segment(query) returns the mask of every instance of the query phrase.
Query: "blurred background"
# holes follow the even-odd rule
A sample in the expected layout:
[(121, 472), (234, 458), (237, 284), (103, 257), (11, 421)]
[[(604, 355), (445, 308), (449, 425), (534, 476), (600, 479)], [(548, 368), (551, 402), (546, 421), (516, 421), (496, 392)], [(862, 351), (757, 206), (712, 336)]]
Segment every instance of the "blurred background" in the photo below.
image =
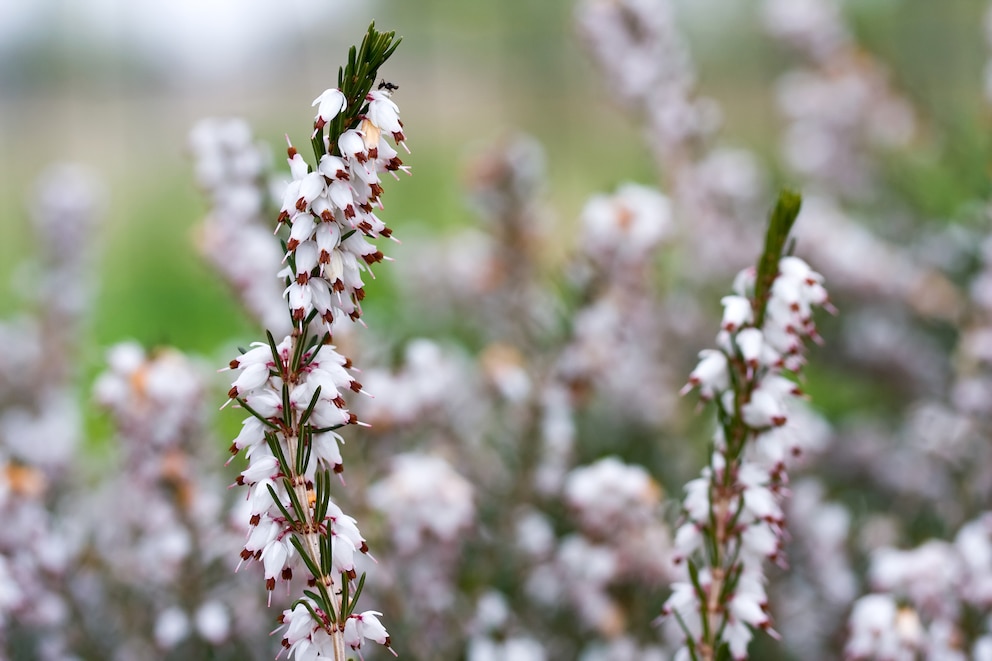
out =
[[(221, 366), (259, 330), (196, 249), (208, 204), (196, 186), (188, 132), (201, 117), (244, 117), (282, 171), (285, 137), (305, 145), (313, 119), (312, 99), (336, 82), (337, 70), (371, 22), (404, 38), (383, 72), (402, 111), (414, 178), (385, 182), (383, 218), (403, 243), (379, 246), (398, 263), (377, 265), (364, 306), (371, 337), (362, 359), (386, 395), (361, 414), (376, 419), (370, 442), (348, 445), (349, 490), (342, 490), (383, 555), (380, 602), (395, 607), (391, 627), (407, 640), (410, 658), (431, 658), (436, 644), (463, 652), (462, 638), (506, 643), (517, 630), (547, 643), (548, 657), (619, 660), (663, 657), (595, 651), (629, 634), (647, 651), (671, 577), (661, 568), (683, 483), (697, 475), (711, 435), (710, 418), (675, 396), (700, 349), (710, 344), (732, 273), (754, 260), (766, 210), (780, 185), (809, 192), (798, 251), (824, 273), (842, 315), (822, 322), (828, 348), (815, 351), (807, 388), (823, 423), (808, 433), (836, 443), (814, 458), (793, 520), (812, 521), (825, 511), (838, 522), (830, 547), (813, 524), (795, 530), (795, 571), (775, 574), (782, 619), (797, 632), (784, 653), (762, 636), (754, 658), (836, 659), (843, 650), (846, 620), (855, 596), (880, 587), (868, 568), (874, 550), (950, 537), (986, 510), (992, 491), (988, 402), (992, 383), (992, 244), (988, 244), (990, 81), (988, 3), (975, 0), (776, 1), (675, 0), (677, 32), (687, 49), (686, 67), (673, 66), (675, 92), (716, 103), (691, 107), (705, 127), (681, 136), (688, 155), (666, 152), (652, 115), (581, 43), (574, 0), (460, 1), (204, 0), (0, 0), (0, 283), (0, 320), (46, 307), (33, 257), (39, 248), (30, 220), (45, 197), (37, 182), (51, 163), (80, 163), (100, 184), (95, 301), (69, 345), (83, 379), (61, 376), (85, 403), (108, 346), (132, 338), (147, 348), (170, 345)], [(659, 233), (638, 252), (613, 227), (614, 246), (580, 245), (597, 221), (586, 200), (630, 181), (662, 187), (678, 219), (655, 213)], [(631, 529), (659, 528), (629, 559), (624, 534), (580, 520), (606, 498), (574, 499), (563, 485), (589, 479), (594, 496), (646, 484), (617, 510), (644, 514)], [(470, 500), (478, 506), (447, 532), (427, 531), (411, 562), (383, 519), (410, 506), (407, 522), (433, 524), (438, 485), (454, 511)], [(604, 610), (582, 611), (588, 578), (568, 565), (577, 544), (629, 563), (603, 582)], [(416, 609), (423, 595), (403, 584), (407, 567), (430, 568), (443, 548), (451, 599), (425, 615)], [(455, 465), (416, 492), (402, 481), (401, 454), (415, 450)], [(817, 55), (815, 26), (818, 6), (839, 7), (845, 38), (830, 56)], [(118, 419), (117, 430), (87, 403), (82, 412), (91, 445), (134, 432)], [(521, 203), (522, 214), (482, 218), (479, 192)], [(606, 203), (621, 229), (645, 192), (627, 189)], [(561, 608), (533, 599), (534, 585), (557, 571)], [(154, 456), (149, 481), (175, 495), (171, 463)], [(708, 193), (744, 199), (745, 218), (709, 203)], [(1, 361), (12, 387), (0, 404), (17, 405), (17, 360)], [(968, 641), (990, 630), (984, 614), (965, 619)], [(481, 623), (496, 602), (509, 611), (490, 634)], [(222, 402), (225, 385), (190, 394), (190, 401)], [(227, 410), (219, 418), (223, 448), (239, 423)], [(378, 481), (388, 507), (365, 503), (366, 486)], [(521, 250), (531, 228), (511, 224), (522, 217), (547, 235)], [(443, 272), (465, 248), (466, 278)], [(486, 236), (482, 251), (461, 242), (473, 226)], [(523, 179), (522, 191), (499, 189), (503, 171)], [(520, 131), (532, 135), (544, 150), (512, 146)], [(52, 462), (55, 476), (72, 462), (67, 451)], [(55, 521), (73, 521), (66, 496)], [(550, 456), (550, 488), (537, 484)], [(45, 410), (48, 394), (40, 387), (33, 405)], [(594, 464), (616, 481), (588, 477)], [(25, 440), (13, 455), (30, 466)], [(228, 566), (215, 583), (226, 591)]]
[[(0, 279), (9, 283), (32, 246), (26, 215), (32, 183), (48, 163), (70, 160), (87, 166), (101, 179), (109, 194), (99, 241), (103, 256), (93, 347), (128, 338), (209, 352), (229, 336), (239, 309), (198, 260), (188, 231), (205, 209), (192, 181), (186, 134), (197, 118), (242, 115), (271, 146), (280, 165), (284, 132), (300, 142), (311, 120), (310, 100), (334, 82), (339, 61), (370, 20), (405, 37), (386, 74), (396, 85), (410, 140), (416, 183), (391, 190), (388, 214), (400, 237), (409, 223), (444, 229), (471, 221), (462, 190), (464, 163), (475, 151), (510, 132), (524, 129), (547, 147), (550, 204), (565, 222), (576, 216), (588, 194), (630, 179), (649, 183), (657, 178), (633, 118), (618, 107), (574, 35), (574, 3), (565, 0), (485, 2), (342, 2), (299, 0), (284, 3), (184, 0), (173, 2), (94, 0), (12, 1), (0, 6)], [(901, 164), (900, 174), (927, 214), (946, 218), (958, 213), (955, 202), (985, 188), (985, 113), (979, 84), (986, 55), (980, 30), (983, 2), (963, 0), (948, 3), (872, 0), (845, 4), (847, 15), (862, 44), (890, 64), (899, 85), (939, 128), (913, 164)], [(677, 3), (698, 73), (701, 92), (718, 100), (723, 108), (723, 141), (753, 149), (775, 169), (777, 118), (772, 83), (789, 62), (763, 31), (757, 11), (745, 3), (697, 0)], [(377, 306), (388, 306), (388, 267), (368, 297), (374, 320)], [(18, 306), (16, 286), (0, 290), (0, 311)], [(180, 310), (186, 323), (171, 323)]]

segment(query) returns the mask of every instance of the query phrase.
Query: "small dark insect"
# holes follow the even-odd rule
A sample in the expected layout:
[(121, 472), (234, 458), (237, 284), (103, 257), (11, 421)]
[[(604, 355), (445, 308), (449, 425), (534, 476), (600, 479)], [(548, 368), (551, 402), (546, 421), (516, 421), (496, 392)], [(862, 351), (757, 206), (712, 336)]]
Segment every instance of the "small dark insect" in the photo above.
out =
[(399, 86), (392, 83), (384, 79), (379, 83), (378, 87), (379, 91), (384, 89), (389, 92), (392, 92), (399, 89)]

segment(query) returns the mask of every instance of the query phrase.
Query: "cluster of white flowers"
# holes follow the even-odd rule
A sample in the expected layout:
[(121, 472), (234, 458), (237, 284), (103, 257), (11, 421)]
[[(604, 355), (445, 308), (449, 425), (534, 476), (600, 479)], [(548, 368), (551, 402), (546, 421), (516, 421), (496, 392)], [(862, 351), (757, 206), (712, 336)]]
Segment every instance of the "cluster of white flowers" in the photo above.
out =
[[(287, 227), (285, 267), (278, 275), (286, 280), (285, 292), (294, 331), (278, 342), (269, 334), (269, 342), (258, 342), (229, 364), (238, 373), (228, 394), (250, 413), (231, 447), (232, 455), (243, 450), (249, 462), (236, 481), (248, 487), (250, 529), (241, 556), (243, 561), (260, 560), (270, 597), (278, 581), (289, 582), (302, 567), (309, 583), (320, 592), (299, 600), (281, 617), (286, 625), (283, 643), (297, 659), (345, 658), (346, 648), (359, 649), (365, 638), (389, 646), (389, 639), (374, 610), (355, 615), (357, 567), (356, 557), (369, 551), (355, 519), (345, 514), (330, 497), (330, 475), (344, 471), (339, 444), (343, 442), (336, 429), (359, 421), (342, 396), (346, 391), (363, 392), (362, 385), (350, 374), (351, 362), (332, 346), (332, 326), (340, 316), (358, 320), (365, 291), (361, 273), (384, 256), (367, 238), (389, 237), (391, 232), (373, 210), (382, 207), (380, 173), (407, 170), (386, 138), (402, 146), (405, 139), (397, 105), (391, 100), (389, 85), (355, 94), (335, 88), (326, 90), (312, 103), (317, 109), (311, 143), (320, 162), (313, 168), (290, 143), (288, 161), (292, 178), (284, 190), (277, 225)], [(362, 51), (386, 48), (393, 37), (370, 30)]]
[(429, 538), (441, 544), (457, 543), (463, 531), (472, 524), (475, 514), (472, 485), (454, 470), (450, 464), (441, 457), (419, 454), (403, 454), (393, 458), (390, 474), (370, 488), (369, 497), (371, 504), (388, 518), (390, 534), (398, 551), (406, 555), (425, 545)]
[[(383, 515), (396, 562), (389, 567), (376, 567), (376, 585), (396, 595), (401, 594), (407, 603), (416, 603), (422, 612), (421, 620), (437, 636), (452, 625), (452, 609), (458, 609), (457, 569), (464, 550), (464, 541), (472, 535), (476, 518), (475, 489), (473, 484), (459, 473), (446, 459), (435, 454), (412, 452), (393, 456), (388, 474), (370, 486), (367, 501)], [(437, 645), (440, 650), (451, 642), (438, 640)]]
[[(114, 594), (143, 594), (140, 607), (154, 623), (153, 629), (117, 642), (129, 654), (139, 656), (168, 654), (180, 647), (210, 649), (237, 635), (260, 640), (252, 631), (265, 626), (264, 600), (246, 586), (229, 585), (229, 567), (216, 565), (243, 532), (227, 523), (227, 509), (220, 475), (203, 469), (203, 439), (208, 436), (202, 403), (205, 386), (203, 368), (175, 350), (161, 349), (149, 354), (133, 341), (112, 346), (107, 355), (108, 368), (94, 383), (94, 399), (111, 413), (121, 446), (122, 471), (74, 507), (93, 535), (86, 553), (102, 567), (114, 567), (113, 579), (105, 587)], [(181, 582), (188, 586), (181, 600), (167, 588)], [(100, 612), (102, 606), (79, 596), (84, 605)], [(103, 617), (126, 619), (121, 613), (111, 612)], [(114, 510), (113, 518), (93, 515)], [(87, 571), (81, 571), (79, 578), (92, 578)], [(122, 500), (122, 492), (132, 496)]]
[(364, 399), (357, 404), (360, 417), (378, 430), (398, 428), (424, 418), (437, 409), (445, 409), (451, 402), (456, 406), (466, 406), (467, 402), (455, 397), (455, 393), (465, 390), (469, 379), (468, 368), (461, 356), (452, 353), (434, 341), (423, 338), (413, 339), (405, 348), (402, 364), (395, 372), (378, 367), (363, 371), (363, 383), (369, 392), (374, 392), (377, 397)]
[(202, 378), (181, 354), (175, 351), (163, 351), (150, 358), (141, 346), (131, 341), (113, 346), (107, 353), (108, 370), (99, 376), (94, 385), (94, 396), (97, 402), (112, 411), (118, 431), (134, 443), (136, 450), (157, 448), (179, 447), (190, 440), (190, 431), (203, 425), (203, 412), (200, 404), (203, 394)]
[(913, 549), (904, 551), (891, 548), (879, 548), (872, 557), (869, 575), (871, 586), (878, 592), (861, 597), (855, 604), (849, 619), (849, 636), (845, 651), (851, 659), (870, 659), (879, 658), (912, 659), (916, 658), (958, 660), (992, 658), (992, 632), (987, 620), (983, 627), (983, 635), (976, 637), (970, 656), (962, 648), (965, 608), (969, 607), (986, 614), (992, 605), (992, 514), (985, 513), (961, 527), (952, 543), (933, 539)]
[(673, 380), (662, 357), (666, 335), (663, 321), (648, 294), (653, 288), (652, 269), (659, 251), (672, 236), (674, 228), (670, 199), (654, 188), (635, 184), (624, 184), (612, 195), (595, 195), (588, 201), (582, 212), (581, 255), (589, 264), (580, 284), (588, 290), (584, 297), (588, 302), (573, 315), (571, 341), (561, 352), (556, 366), (558, 379), (574, 388), (590, 388), (630, 415), (657, 420), (665, 417), (676, 400), (659, 398), (658, 393), (674, 392)]
[(44, 633), (45, 645), (39, 652), (39, 658), (47, 659), (66, 658), (68, 638), (63, 633), (71, 617), (70, 606), (60, 583), (69, 571), (77, 549), (76, 539), (59, 522), (46, 507), (46, 500), (53, 496), (52, 484), (40, 469), (0, 455), (0, 514), (5, 522), (0, 532), (0, 577), (3, 586), (0, 590), (0, 640), (6, 641), (13, 627), (31, 627)]
[[(275, 362), (270, 345), (261, 342), (232, 363), (231, 368), (240, 371), (228, 395), (240, 400), (256, 414), (245, 419), (241, 431), (231, 446), (232, 455), (244, 450), (250, 463), (237, 480), (239, 485), (248, 485), (252, 527), (242, 554), (243, 560), (258, 559), (264, 563), (267, 590), (274, 590), (277, 580), (292, 579), (292, 560), (296, 556), (291, 533), (296, 522), (283, 514), (292, 505), (280, 463), (266, 437), (276, 431), (280, 443), (288, 445), (294, 457), (304, 443), (309, 446), (308, 460), (300, 474), (298, 486), (307, 496), (319, 468), (340, 472), (344, 469), (339, 446), (344, 441), (333, 429), (358, 421), (348, 409), (341, 394), (342, 390), (361, 391), (362, 387), (348, 372), (349, 362), (328, 344), (303, 353), (297, 369), (291, 362), (292, 338), (288, 337), (277, 346), (279, 362)], [(332, 534), (335, 569), (350, 576), (355, 574), (354, 553), (368, 551), (353, 518), (330, 510), (326, 524)], [(299, 421), (305, 415), (312, 429), (304, 431)], [(317, 528), (306, 531), (314, 535), (326, 522), (312, 522)], [(301, 432), (310, 436), (301, 439)]]
[(618, 586), (632, 584), (643, 586), (658, 585), (670, 578), (670, 531), (660, 518), (661, 488), (642, 467), (624, 463), (615, 457), (606, 457), (591, 464), (573, 469), (565, 478), (561, 491), (562, 499), (579, 524), (579, 530), (557, 541), (548, 517), (534, 510), (520, 513), (517, 527), (517, 543), (521, 551), (535, 561), (527, 579), (527, 592), (532, 600), (548, 607), (568, 604), (579, 614), (582, 624), (610, 640), (627, 633), (628, 617), (612, 590)]
[(297, 660), (313, 660), (337, 658), (336, 641), (327, 629), (334, 628), (341, 631), (344, 644), (353, 650), (360, 650), (364, 640), (371, 640), (388, 647), (390, 643), (389, 635), (379, 620), (381, 612), (370, 610), (358, 614), (352, 613), (348, 615), (343, 625), (339, 623), (335, 624), (328, 615), (312, 600), (302, 598), (293, 609), (284, 610), (278, 619), (285, 629), (282, 643)]
[(734, 294), (723, 298), (724, 314), (716, 349), (704, 350), (683, 391), (698, 389), (702, 398), (716, 402), (720, 424), (714, 440), (713, 453), (701, 476), (685, 485), (684, 519), (676, 533), (674, 562), (681, 565), (693, 564), (692, 581), (687, 573), (674, 587), (662, 614), (676, 616), (687, 636), (686, 656), (690, 649), (711, 649), (726, 642), (734, 659), (746, 658), (753, 628), (770, 630), (764, 569), (765, 560), (781, 560), (785, 519), (782, 508), (788, 458), (803, 451), (805, 430), (796, 425), (792, 411), (801, 391), (783, 372), (799, 373), (804, 363), (804, 340), (818, 338), (812, 316), (813, 309), (829, 305), (822, 278), (798, 257), (781, 257), (776, 274), (761, 301), (754, 268), (742, 271), (735, 281)]
[(291, 144), (287, 152), (292, 178), (284, 192), (278, 220), (291, 228), (287, 244), (291, 264), (279, 274), (291, 280), (286, 292), (294, 321), (301, 322), (315, 312), (329, 329), (336, 317), (335, 310), (356, 321), (361, 315), (360, 303), (364, 296), (363, 272), (385, 257), (366, 237), (389, 237), (393, 233), (374, 212), (375, 207), (382, 208), (380, 173), (405, 170), (396, 151), (386, 140), (387, 135), (403, 146), (405, 138), (399, 118), (399, 110), (386, 89), (371, 91), (368, 96), (368, 110), (359, 127), (344, 131), (333, 146), (320, 129), (346, 109), (347, 100), (339, 89), (331, 88), (313, 102), (318, 108), (316, 122), (318, 138), (325, 142), (324, 153), (314, 170)]

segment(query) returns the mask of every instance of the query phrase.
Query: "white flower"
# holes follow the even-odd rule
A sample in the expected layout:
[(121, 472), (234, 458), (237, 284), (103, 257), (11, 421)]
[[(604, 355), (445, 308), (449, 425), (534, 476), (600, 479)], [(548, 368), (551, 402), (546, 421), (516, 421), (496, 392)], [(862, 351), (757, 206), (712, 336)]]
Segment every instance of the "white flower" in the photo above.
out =
[(341, 90), (336, 88), (331, 88), (326, 90), (312, 102), (312, 106), (319, 106), (315, 120), (318, 130), (333, 119), (347, 107), (347, 99)]
[(730, 383), (727, 358), (723, 352), (707, 348), (699, 353), (700, 361), (690, 375), (687, 383), (680, 392), (685, 394), (697, 386), (700, 390), (700, 396), (704, 399), (709, 399), (728, 388)]
[(373, 90), (368, 94), (369, 105), (367, 115), (368, 119), (381, 130), (390, 134), (396, 143), (401, 144), (406, 140), (402, 130), (402, 124), (399, 119), (399, 108), (389, 97), (388, 90)]
[(723, 319), (721, 326), (724, 330), (732, 333), (738, 330), (742, 326), (753, 322), (753, 311), (751, 301), (743, 296), (732, 295), (723, 297), (720, 302), (724, 306)]
[(356, 615), (351, 615), (345, 623), (344, 638), (347, 645), (354, 649), (359, 649), (364, 639), (368, 639), (390, 648), (390, 639), (387, 631), (378, 619), (382, 612), (369, 610)]
[(787, 420), (786, 412), (780, 397), (769, 388), (760, 386), (751, 393), (750, 400), (742, 406), (741, 411), (744, 423), (755, 429), (763, 429), (769, 427), (778, 427), (784, 425)]

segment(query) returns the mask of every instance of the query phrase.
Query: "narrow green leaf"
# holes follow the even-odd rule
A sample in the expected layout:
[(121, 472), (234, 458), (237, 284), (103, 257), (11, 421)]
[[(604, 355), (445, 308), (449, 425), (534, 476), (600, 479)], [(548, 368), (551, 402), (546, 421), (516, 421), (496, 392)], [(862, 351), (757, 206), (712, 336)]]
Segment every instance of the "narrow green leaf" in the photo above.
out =
[[(321, 585), (320, 580), (321, 574), (318, 569), (314, 564), (302, 542), (298, 536), (292, 535), (291, 542), (299, 554), (311, 575), (318, 579), (317, 581), (317, 585)], [(308, 596), (314, 597), (305, 590), (304, 593)], [(315, 599), (315, 601), (323, 601), (319, 599)]]
[[(342, 608), (346, 616), (350, 616), (354, 611), (357, 605), (360, 596), (363, 590), (366, 578), (366, 574), (364, 571), (360, 578), (353, 598), (350, 604)], [(347, 602), (341, 602), (344, 604)]]
[(274, 488), (271, 484), (265, 484), (273, 501), (286, 519), (291, 522), (295, 520), (295, 519), (289, 512), (281, 502)]
[(755, 285), (754, 300), (754, 310), (755, 326), (760, 329), (763, 325), (765, 310), (770, 294), (772, 284), (778, 273), (778, 263), (782, 256), (784, 248), (801, 207), (802, 201), (801, 195), (794, 191), (782, 190), (775, 206), (771, 212), (765, 238), (764, 249), (758, 263)]

